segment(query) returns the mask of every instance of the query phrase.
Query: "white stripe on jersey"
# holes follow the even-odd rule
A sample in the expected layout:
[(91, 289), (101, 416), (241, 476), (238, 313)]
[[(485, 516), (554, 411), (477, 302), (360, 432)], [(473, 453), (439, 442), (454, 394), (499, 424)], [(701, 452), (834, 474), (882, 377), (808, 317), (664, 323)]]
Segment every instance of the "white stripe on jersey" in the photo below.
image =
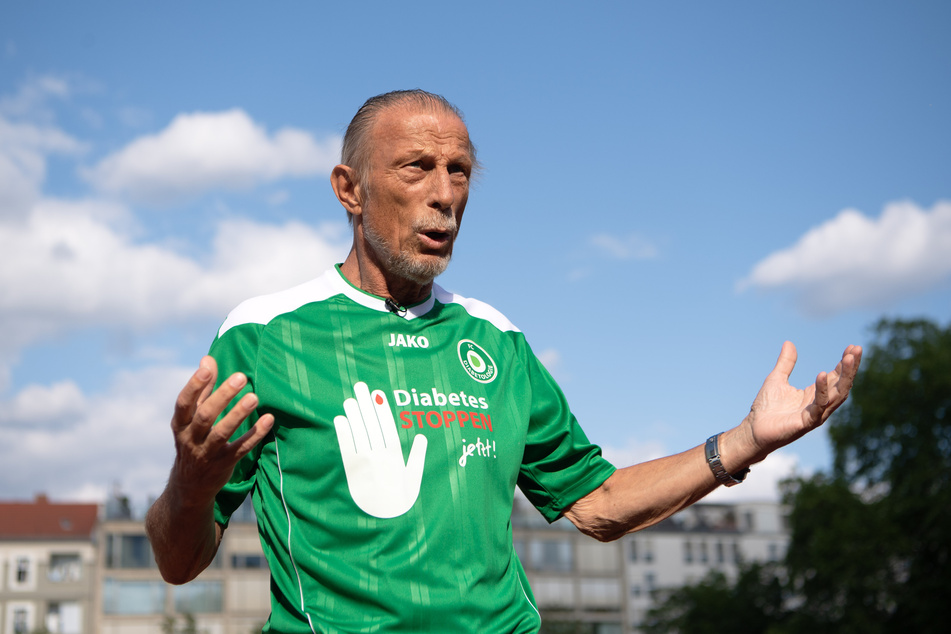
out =
[[(228, 316), (219, 329), (218, 338), (233, 327), (245, 324), (266, 324), (278, 316), (294, 311), (309, 303), (326, 300), (333, 296), (343, 294), (356, 303), (370, 309), (382, 312), (389, 312), (383, 299), (364, 292), (351, 285), (335, 267), (313, 280), (286, 290), (249, 299), (238, 305)], [(488, 321), (501, 331), (520, 331), (502, 313), (486, 303), (449, 292), (434, 284), (432, 293), (426, 301), (408, 308), (403, 315), (408, 320), (423, 316), (433, 308), (436, 300), (444, 304), (457, 304), (473, 317)]]

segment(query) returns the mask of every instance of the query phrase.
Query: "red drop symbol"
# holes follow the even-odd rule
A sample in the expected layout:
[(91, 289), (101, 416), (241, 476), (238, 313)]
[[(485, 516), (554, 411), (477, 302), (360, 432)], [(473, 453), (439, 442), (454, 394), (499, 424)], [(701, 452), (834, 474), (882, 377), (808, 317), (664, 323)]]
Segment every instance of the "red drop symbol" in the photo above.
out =
[(378, 393), (375, 395), (375, 399), (378, 405), (382, 405), (384, 401), (382, 394)]

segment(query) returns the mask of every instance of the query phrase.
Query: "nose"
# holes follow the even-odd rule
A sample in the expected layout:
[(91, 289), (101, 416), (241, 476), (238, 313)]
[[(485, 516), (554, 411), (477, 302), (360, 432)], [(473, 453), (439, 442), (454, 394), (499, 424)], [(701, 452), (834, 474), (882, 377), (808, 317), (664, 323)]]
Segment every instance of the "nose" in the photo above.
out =
[(451, 211), (455, 198), (455, 192), (452, 185), (451, 176), (448, 170), (443, 168), (433, 169), (433, 187), (431, 203), (430, 203), (433, 208), (441, 212)]

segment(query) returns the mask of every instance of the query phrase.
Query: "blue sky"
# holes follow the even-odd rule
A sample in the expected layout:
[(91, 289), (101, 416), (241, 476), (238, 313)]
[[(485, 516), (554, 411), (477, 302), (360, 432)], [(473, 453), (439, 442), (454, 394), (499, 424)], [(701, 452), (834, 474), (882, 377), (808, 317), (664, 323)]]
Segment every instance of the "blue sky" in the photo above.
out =
[[(924, 317), (948, 323), (951, 294), (951, 8), (945, 2), (517, 3), (429, 4), (359, 3), (319, 8), (310, 3), (7, 3), (0, 8), (0, 325), (6, 333), (0, 344), (0, 498), (27, 498), (42, 490), (59, 499), (102, 499), (117, 485), (140, 501), (161, 491), (173, 455), (167, 423), (175, 396), (230, 308), (242, 299), (309, 279), (345, 255), (350, 235), (327, 179), (348, 120), (367, 97), (390, 89), (420, 87), (443, 94), (462, 108), (485, 169), (471, 195), (453, 264), (440, 281), (445, 288), (492, 303), (521, 328), (564, 388), (588, 435), (620, 463), (687, 449), (741, 420), (785, 339), (796, 342), (801, 356), (792, 381), (801, 386), (834, 364), (848, 343), (866, 343), (878, 317)], [(829, 467), (831, 453), (821, 430), (756, 467), (746, 485), (715, 494), (721, 499), (769, 497), (779, 476)]]

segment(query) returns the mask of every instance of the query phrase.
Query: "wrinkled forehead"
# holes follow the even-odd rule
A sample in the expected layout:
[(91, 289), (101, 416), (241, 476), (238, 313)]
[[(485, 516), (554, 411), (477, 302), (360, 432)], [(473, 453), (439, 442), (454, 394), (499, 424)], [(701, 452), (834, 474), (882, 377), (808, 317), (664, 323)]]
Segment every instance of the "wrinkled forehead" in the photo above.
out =
[(429, 148), (443, 152), (463, 153), (471, 156), (471, 145), (467, 128), (464, 123), (455, 113), (440, 107), (425, 108), (415, 105), (391, 107), (379, 114), (374, 124), (371, 134), (372, 153), (375, 157), (415, 149), (424, 149)]
[(373, 133), (390, 136), (408, 136), (427, 133), (439, 134), (443, 133), (463, 137), (468, 142), (468, 131), (464, 123), (459, 116), (450, 110), (435, 104), (429, 107), (413, 103), (392, 106), (380, 112), (374, 124)]

